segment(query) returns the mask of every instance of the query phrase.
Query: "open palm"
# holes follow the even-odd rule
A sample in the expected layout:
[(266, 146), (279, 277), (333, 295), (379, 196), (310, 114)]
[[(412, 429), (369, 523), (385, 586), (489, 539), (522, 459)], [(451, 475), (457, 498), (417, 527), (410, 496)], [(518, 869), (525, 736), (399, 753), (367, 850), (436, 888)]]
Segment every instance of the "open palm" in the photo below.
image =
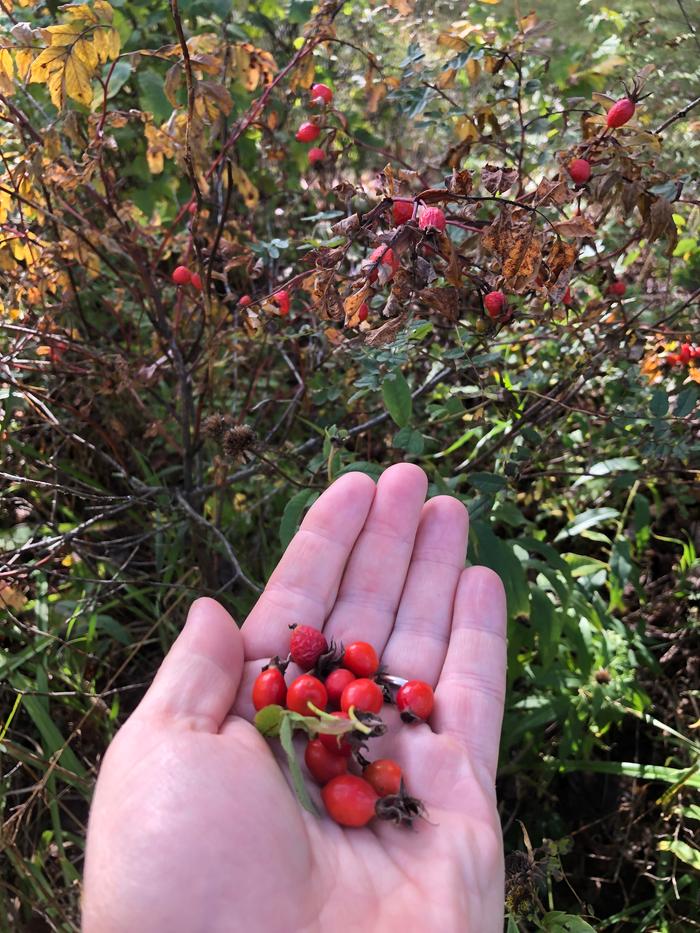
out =
[[(241, 630), (214, 600), (199, 599), (145, 698), (111, 745), (100, 772), (89, 826), (84, 895), (84, 933), (186, 933), (387, 930), (491, 933), (503, 929), (503, 847), (493, 791), (505, 682), (505, 600), (499, 577), (483, 567), (464, 568), (468, 517), (458, 500), (441, 496), (425, 502), (426, 477), (418, 467), (402, 463), (387, 470), (376, 485), (364, 474), (351, 473), (336, 481), (313, 506)], [(389, 735), (371, 742), (371, 755), (396, 757), (404, 769), (409, 792), (425, 802), (429, 818), (410, 830), (374, 821), (368, 828), (347, 830), (301, 809), (269, 743), (252, 726), (251, 684), (262, 665), (274, 654), (286, 655), (292, 621), (316, 626), (336, 641), (365, 640), (374, 644), (391, 674), (425, 680), (435, 686), (435, 709), (430, 724), (401, 727), (388, 715)]]

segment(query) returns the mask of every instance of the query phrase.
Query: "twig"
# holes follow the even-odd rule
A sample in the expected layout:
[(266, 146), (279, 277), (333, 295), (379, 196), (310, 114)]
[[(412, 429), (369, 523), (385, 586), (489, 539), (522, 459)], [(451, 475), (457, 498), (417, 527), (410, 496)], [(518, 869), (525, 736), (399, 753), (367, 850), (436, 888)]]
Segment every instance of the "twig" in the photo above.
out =
[(194, 509), (182, 494), (178, 492), (177, 499), (182, 508), (194, 521), (214, 534), (217, 539), (225, 549), (227, 556), (235, 574), (231, 583), (239, 579), (249, 588), (256, 593), (260, 593), (262, 591), (260, 587), (248, 578), (242, 569), (229, 541), (220, 529), (219, 529)]
[(658, 135), (662, 133), (666, 128), (675, 122), (683, 118), (693, 109), (700, 104), (700, 97), (697, 97), (692, 101), (665, 121), (655, 130), (653, 132)]

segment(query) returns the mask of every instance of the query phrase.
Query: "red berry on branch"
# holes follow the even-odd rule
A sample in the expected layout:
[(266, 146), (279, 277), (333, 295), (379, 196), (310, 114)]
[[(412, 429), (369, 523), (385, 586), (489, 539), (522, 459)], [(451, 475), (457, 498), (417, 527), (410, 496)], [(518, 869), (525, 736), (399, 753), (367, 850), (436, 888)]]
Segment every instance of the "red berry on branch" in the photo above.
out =
[(306, 121), (301, 124), (295, 135), (296, 140), (303, 143), (313, 142), (320, 134), (320, 129), (316, 124), (309, 121)]
[(609, 128), (617, 128), (623, 126), (631, 119), (635, 112), (636, 106), (634, 101), (629, 98), (622, 98), (614, 103), (607, 113), (606, 123)]
[(427, 720), (432, 712), (434, 700), (434, 694), (431, 686), (425, 682), (418, 680), (409, 681), (400, 688), (396, 697), (396, 704), (403, 720), (409, 722), (417, 720)]
[(681, 363), (680, 354), (671, 353), (666, 356), (666, 362), (671, 366), (679, 365)]
[(424, 207), (420, 213), (419, 218), (419, 225), (420, 229), (427, 230), (434, 229), (444, 233), (446, 226), (446, 218), (444, 213), (439, 207)]
[(626, 283), (620, 280), (616, 280), (607, 287), (606, 294), (613, 297), (622, 297), (626, 292)]
[(246, 294), (238, 300), (238, 305), (242, 307), (247, 307), (251, 305), (253, 300), (250, 295)]
[(566, 290), (563, 296), (562, 301), (565, 306), (570, 306), (572, 303), (572, 297), (569, 285)]
[(290, 306), (290, 296), (288, 290), (281, 290), (272, 296), (272, 301), (277, 304), (281, 316), (285, 316), (289, 314)]
[(506, 297), (502, 291), (496, 290), (486, 294), (484, 298), (484, 306), (488, 315), (492, 318), (498, 318), (504, 310), (506, 305)]
[(200, 275), (196, 272), (191, 274), (191, 283), (194, 288), (199, 291), (203, 291), (203, 283)]
[(591, 177), (591, 164), (585, 159), (578, 158), (573, 160), (568, 167), (568, 171), (572, 180), (577, 184), (585, 184)]
[(177, 266), (172, 275), (172, 281), (179, 286), (183, 286), (190, 283), (192, 277), (189, 269), (185, 266)]
[(363, 776), (381, 798), (390, 795), (399, 795), (402, 777), (402, 771), (398, 763), (390, 759), (377, 759), (364, 768)]
[(375, 815), (375, 806), (379, 798), (372, 786), (364, 779), (355, 775), (345, 774), (334, 778), (322, 789), (321, 796), (329, 816), (336, 822), (343, 826), (357, 828), (367, 825)]
[(383, 703), (383, 693), (377, 683), (366, 678), (361, 678), (352, 681), (345, 687), (341, 696), (341, 709), (347, 713), (353, 705), (358, 710), (364, 712), (377, 713), (381, 711)]
[[(327, 749), (337, 755), (341, 755), (348, 757), (352, 751), (352, 747), (345, 736), (341, 736), (324, 733), (320, 733), (319, 739)], [(348, 714), (343, 711), (332, 712), (332, 716), (344, 719), (349, 720)], [(328, 686), (328, 679), (325, 684)]]
[(317, 162), (322, 162), (325, 158), (325, 154), (324, 150), (318, 147), (312, 147), (308, 153), (308, 159), (309, 163), (313, 164)]
[(259, 710), (270, 704), (285, 705), (287, 689), (282, 672), (276, 667), (269, 667), (258, 675), (253, 685), (252, 698), (255, 709)]
[(327, 704), (327, 692), (323, 683), (314, 676), (307, 674), (303, 674), (295, 679), (290, 685), (287, 691), (286, 704), (288, 709), (303, 715), (313, 715), (313, 711), (308, 706), (309, 701), (319, 709), (324, 710)]
[(196, 201), (192, 201), (188, 206), (188, 211), (190, 215), (195, 215), (197, 212), (197, 205)]
[(317, 738), (308, 742), (305, 751), (305, 763), (313, 778), (320, 784), (324, 785), (332, 779), (347, 772), (348, 766), (347, 758), (331, 751)]
[(360, 322), (367, 320), (369, 313), (369, 308), (367, 303), (363, 303), (360, 307), (358, 311), (358, 317)]
[[(382, 244), (372, 251), (369, 258), (370, 261), (384, 265), (391, 269), (391, 275), (393, 276), (400, 266), (400, 262), (391, 249)], [(378, 277), (378, 271), (375, 267), (371, 272), (369, 277), (370, 282), (374, 282)]]
[(294, 625), (290, 640), (290, 651), (291, 659), (303, 669), (308, 670), (314, 667), (319, 657), (328, 650), (328, 644), (326, 638), (318, 629), (305, 625)]
[(372, 645), (366, 642), (353, 642), (345, 648), (343, 656), (343, 665), (358, 678), (368, 678), (375, 674), (379, 666), (379, 659), (377, 653)]
[(412, 199), (395, 199), (392, 206), (392, 214), (394, 222), (397, 226), (403, 224), (412, 219), (414, 203)]
[(328, 675), (325, 680), (325, 685), (327, 690), (329, 702), (334, 705), (340, 705), (341, 698), (343, 691), (348, 684), (355, 679), (355, 675), (350, 671), (344, 668), (337, 668)]
[(688, 364), (693, 357), (693, 351), (692, 347), (688, 343), (682, 344), (678, 355), (681, 363)]
[(325, 84), (321, 83), (317, 83), (312, 86), (311, 91), (311, 96), (315, 103), (318, 99), (327, 104), (330, 104), (333, 99), (333, 92), (331, 88)]

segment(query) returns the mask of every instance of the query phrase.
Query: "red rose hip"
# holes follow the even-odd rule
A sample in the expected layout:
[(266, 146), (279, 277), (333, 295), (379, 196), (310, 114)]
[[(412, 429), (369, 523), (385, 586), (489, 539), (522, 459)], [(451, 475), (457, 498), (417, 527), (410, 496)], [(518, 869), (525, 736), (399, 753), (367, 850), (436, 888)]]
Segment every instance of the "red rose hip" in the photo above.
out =
[(348, 684), (355, 679), (355, 675), (349, 670), (345, 668), (337, 668), (326, 677), (325, 682), (329, 703), (336, 705), (340, 705), (340, 703), (343, 691)]
[(366, 642), (353, 642), (344, 649), (343, 660), (343, 665), (357, 677), (362, 678), (368, 678), (375, 674), (379, 666), (379, 659), (377, 653), (372, 645)]
[(246, 294), (241, 297), (238, 302), (238, 305), (242, 307), (247, 307), (252, 304), (252, 300), (251, 296)]
[(196, 272), (191, 275), (191, 283), (194, 288), (199, 291), (203, 291), (203, 283), (200, 275)]
[(322, 789), (321, 796), (329, 816), (336, 822), (343, 826), (357, 828), (366, 826), (375, 815), (375, 806), (379, 798), (374, 789), (367, 781), (357, 775), (345, 774), (334, 778)]
[(403, 685), (399, 690), (396, 697), (396, 704), (403, 720), (407, 722), (412, 722), (418, 720), (427, 720), (432, 712), (434, 701), (434, 694), (431, 686), (423, 681), (413, 680)]
[(276, 667), (269, 667), (257, 676), (253, 686), (252, 696), (254, 708), (258, 710), (272, 704), (285, 705), (287, 690), (282, 672)]
[(617, 128), (622, 126), (628, 122), (634, 114), (636, 109), (635, 102), (628, 98), (622, 98), (614, 103), (607, 114), (606, 123), (609, 128)]
[(172, 280), (176, 285), (181, 286), (187, 285), (191, 282), (192, 276), (189, 269), (185, 266), (182, 265), (177, 267), (172, 274)]
[(609, 285), (606, 291), (607, 295), (615, 297), (622, 297), (626, 292), (626, 285), (623, 281), (617, 280)]
[(280, 316), (285, 316), (289, 314), (290, 306), (290, 296), (288, 290), (281, 290), (272, 296), (272, 300), (278, 307)]
[(305, 625), (294, 625), (290, 640), (290, 653), (292, 661), (305, 670), (313, 668), (321, 655), (328, 651), (328, 643), (322, 632), (312, 627)]
[[(391, 249), (383, 245), (378, 246), (369, 256), (370, 261), (379, 265), (384, 265), (391, 269), (391, 273), (390, 277), (393, 276), (400, 266), (400, 262)], [(378, 270), (376, 266), (372, 270), (369, 276), (370, 282), (374, 282), (378, 277)]]
[(325, 154), (324, 150), (318, 147), (312, 147), (308, 153), (308, 159), (309, 163), (314, 164), (318, 162), (322, 162), (325, 158)]
[(311, 703), (319, 709), (324, 710), (327, 704), (327, 692), (323, 683), (314, 676), (307, 674), (303, 674), (295, 679), (290, 685), (287, 691), (286, 704), (288, 709), (303, 715), (315, 715), (309, 707), (307, 703)]
[(377, 713), (381, 711), (383, 703), (383, 694), (381, 688), (373, 681), (366, 678), (359, 678), (349, 683), (343, 691), (341, 698), (341, 709), (347, 713), (353, 705), (358, 710), (364, 712)]
[(325, 784), (333, 778), (347, 772), (348, 764), (347, 758), (340, 754), (331, 752), (318, 738), (308, 742), (305, 752), (305, 763), (310, 773), (319, 784)]
[(392, 206), (392, 214), (395, 225), (401, 225), (412, 219), (413, 214), (413, 209), (414, 203), (412, 199), (395, 199)]
[(575, 159), (568, 165), (568, 171), (571, 178), (576, 184), (584, 184), (591, 178), (591, 164), (585, 159), (578, 158), (580, 159)]
[(502, 291), (496, 290), (486, 294), (484, 298), (484, 306), (488, 315), (492, 318), (498, 318), (504, 310), (506, 305), (506, 297)]
[(421, 212), (419, 218), (419, 229), (428, 230), (434, 229), (440, 232), (444, 232), (446, 225), (446, 218), (444, 213), (440, 208), (434, 207), (425, 207)]
[(320, 98), (324, 103), (329, 104), (332, 102), (334, 94), (331, 88), (325, 84), (321, 83), (315, 83), (311, 89), (311, 94), (312, 100), (316, 101)]
[(363, 772), (363, 776), (374, 789), (380, 797), (399, 794), (402, 780), (402, 771), (398, 763), (390, 759), (378, 759), (368, 765)]
[(295, 135), (296, 140), (303, 143), (313, 142), (320, 134), (320, 129), (316, 124), (309, 121), (306, 121), (301, 124)]

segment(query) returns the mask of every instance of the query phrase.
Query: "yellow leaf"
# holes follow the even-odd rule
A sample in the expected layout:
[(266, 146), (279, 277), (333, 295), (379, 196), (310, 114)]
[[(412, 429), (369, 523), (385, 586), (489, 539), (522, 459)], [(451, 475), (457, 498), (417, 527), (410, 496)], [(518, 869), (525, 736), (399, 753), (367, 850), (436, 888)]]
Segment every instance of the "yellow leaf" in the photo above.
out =
[(64, 79), (65, 93), (71, 98), (89, 107), (92, 102), (93, 94), (91, 83), (92, 73), (86, 64), (76, 55), (72, 55), (67, 58), (64, 71)]
[(468, 59), (466, 66), (467, 74), (470, 84), (476, 83), (481, 73), (481, 64), (475, 59)]
[(477, 141), (479, 138), (479, 134), (470, 117), (466, 116), (462, 116), (457, 121), (455, 127), (456, 135), (460, 142), (473, 141)]
[(33, 62), (35, 53), (33, 49), (27, 49), (23, 48), (17, 50), (15, 54), (15, 61), (18, 77), (22, 80), (26, 80), (32, 63)]
[(232, 167), (232, 175), (234, 183), (242, 196), (246, 207), (251, 210), (256, 208), (259, 202), (259, 193), (243, 169), (239, 166), (234, 164)]
[(79, 23), (74, 23), (70, 24), (61, 24), (47, 27), (44, 32), (49, 33), (50, 46), (66, 46), (73, 45), (82, 35), (85, 31), (83, 26)]
[(11, 55), (6, 49), (2, 48), (0, 51), (0, 91), (8, 96), (14, 94), (14, 67)]
[(108, 60), (117, 58), (119, 54), (121, 43), (119, 34), (115, 29), (102, 27), (95, 31), (93, 37), (93, 45), (95, 50), (95, 54), (101, 63), (107, 62)]
[(73, 51), (74, 55), (81, 59), (88, 69), (92, 70), (96, 69), (98, 62), (97, 50), (94, 43), (85, 38), (79, 38), (73, 46)]
[(96, 23), (99, 21), (96, 11), (88, 3), (80, 4), (65, 4), (60, 8), (68, 20)]
[(46, 83), (50, 73), (58, 69), (62, 69), (66, 53), (64, 48), (48, 47), (42, 51), (32, 64), (29, 78), (30, 82), (42, 83)]

